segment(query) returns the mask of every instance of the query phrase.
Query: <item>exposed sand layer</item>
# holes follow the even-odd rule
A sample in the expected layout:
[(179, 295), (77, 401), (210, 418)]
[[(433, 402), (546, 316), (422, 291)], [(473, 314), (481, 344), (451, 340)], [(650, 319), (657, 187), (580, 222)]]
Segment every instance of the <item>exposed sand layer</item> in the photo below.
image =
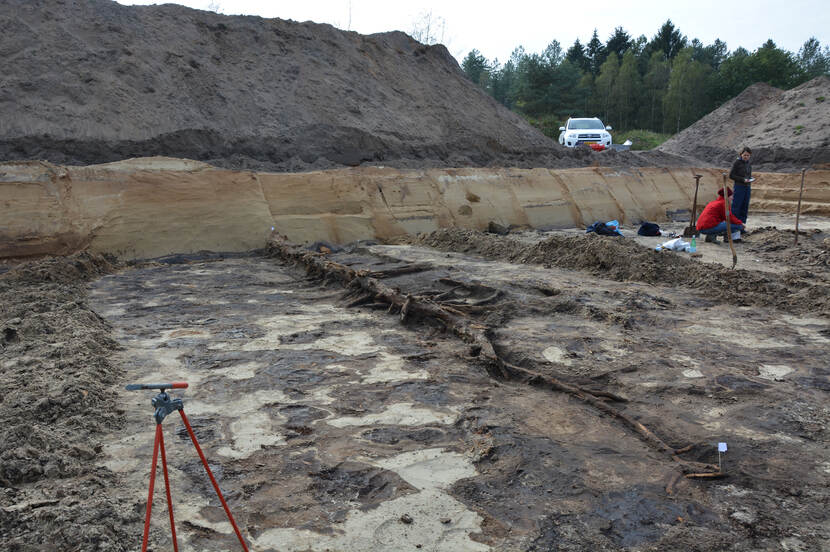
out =
[[(263, 247), (271, 229), (297, 243), (326, 242), (340, 244), (360, 240), (383, 240), (451, 227), (484, 230), (493, 222), (501, 226), (538, 229), (584, 227), (598, 220), (617, 220), (631, 226), (643, 220), (662, 222), (690, 212), (695, 189), (693, 174), (702, 174), (698, 196), (698, 214), (722, 182), (718, 169), (611, 168), (605, 167), (560, 170), (538, 169), (455, 169), (401, 170), (389, 168), (361, 168), (288, 174), (221, 170), (187, 160), (149, 158), (89, 167), (66, 167), (37, 162), (0, 164), (0, 258), (72, 253), (81, 250), (112, 254), (127, 259), (191, 253), (203, 250), (239, 252)], [(753, 187), (753, 209), (794, 213), (798, 200), (801, 174), (763, 173)], [(830, 214), (830, 171), (807, 171), (801, 209), (804, 214)]]

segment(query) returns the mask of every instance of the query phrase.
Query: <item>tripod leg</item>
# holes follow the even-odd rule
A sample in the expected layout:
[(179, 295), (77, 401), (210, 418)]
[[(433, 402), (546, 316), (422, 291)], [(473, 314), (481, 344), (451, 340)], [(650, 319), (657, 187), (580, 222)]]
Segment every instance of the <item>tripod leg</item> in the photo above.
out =
[(200, 447), (190, 424), (183, 410), (180, 408), (179, 412), (182, 418), (186, 428), (211, 481), (232, 526), (244, 551), (249, 552), (248, 548), (222, 494), (216, 481), (210, 469), (207, 461)]
[(153, 450), (152, 465), (150, 475), (149, 488), (144, 528), (142, 548), (142, 552), (146, 552), (147, 548), (151, 514), (155, 478), (161, 434), (161, 424), (157, 424)]
[[(159, 443), (165, 486), (166, 495), (169, 515), (171, 530), (174, 552), (178, 552), (176, 532), (175, 528), (171, 495), (169, 480), (163, 434), (160, 430), (159, 435)], [(160, 423), (157, 427), (161, 428)]]

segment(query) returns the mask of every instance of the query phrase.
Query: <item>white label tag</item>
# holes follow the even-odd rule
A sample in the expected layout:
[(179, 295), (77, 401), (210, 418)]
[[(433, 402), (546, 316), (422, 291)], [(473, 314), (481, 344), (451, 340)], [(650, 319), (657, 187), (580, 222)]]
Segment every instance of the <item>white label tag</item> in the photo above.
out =
[(723, 442), (719, 442), (721, 443), (718, 443), (718, 451), (721, 452), (726, 452), (727, 450), (727, 444)]

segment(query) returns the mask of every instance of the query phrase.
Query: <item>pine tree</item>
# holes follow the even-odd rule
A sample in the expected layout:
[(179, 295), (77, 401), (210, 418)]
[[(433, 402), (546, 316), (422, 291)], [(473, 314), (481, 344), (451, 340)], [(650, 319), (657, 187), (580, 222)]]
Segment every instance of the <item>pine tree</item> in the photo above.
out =
[(634, 45), (630, 35), (621, 26), (614, 29), (614, 32), (605, 44), (605, 49), (609, 54), (612, 52), (616, 53), (619, 58), (623, 58), (624, 54)]
[(789, 88), (798, 83), (801, 72), (794, 56), (789, 52), (778, 48), (770, 38), (749, 57), (749, 69), (756, 82), (761, 81), (780, 88)]
[(647, 46), (650, 56), (653, 51), (662, 51), (666, 59), (672, 60), (682, 49), (686, 47), (688, 42), (686, 37), (681, 34), (679, 30), (675, 28), (673, 24), (669, 18), (663, 25), (656, 35), (652, 39)]
[(598, 33), (596, 29), (594, 29), (592, 37), (586, 47), (586, 54), (590, 64), (590, 71), (595, 77), (600, 73), (600, 68), (605, 61), (607, 54), (604, 46), (598, 37)]
[(469, 79), (483, 88), (487, 88), (489, 83), (491, 67), (487, 60), (477, 49), (473, 49), (463, 60), (461, 66), (463, 71)]
[(814, 37), (810, 37), (799, 50), (796, 60), (804, 76), (804, 80), (808, 80), (821, 75), (826, 75), (830, 76), (830, 48), (825, 46), (822, 52), (820, 42)]
[(576, 39), (573, 45), (568, 50), (564, 58), (584, 72), (590, 72), (590, 61), (587, 56), (585, 49), (578, 39)]

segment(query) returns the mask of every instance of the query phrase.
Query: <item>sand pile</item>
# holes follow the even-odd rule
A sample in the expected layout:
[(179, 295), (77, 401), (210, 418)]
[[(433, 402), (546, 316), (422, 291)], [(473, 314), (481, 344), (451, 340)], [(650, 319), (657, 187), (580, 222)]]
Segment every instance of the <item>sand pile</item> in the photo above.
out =
[(123, 414), (115, 400), (115, 386), (119, 383), (120, 371), (110, 363), (110, 354), (119, 346), (111, 338), (109, 325), (86, 305), (86, 283), (114, 269), (104, 257), (81, 255), (47, 259), (13, 268), (0, 276), (0, 365), (3, 375), (0, 386), (0, 535), (10, 550), (83, 549), (127, 550), (133, 536), (124, 527), (135, 526), (141, 515), (130, 509), (119, 499), (113, 474), (97, 465), (101, 452), (100, 437), (123, 426)]
[[(597, 156), (564, 149), (495, 101), (467, 79), (444, 45), (424, 46), (399, 31), (366, 36), (325, 25), (245, 16), (226, 16), (170, 4), (158, 6), (124, 6), (109, 0), (76, 0), (68, 3), (43, 0), (8, 0), (0, 17), (0, 56), (4, 58), (3, 85), (0, 91), (0, 160), (41, 159), (63, 164), (96, 164), (134, 157), (158, 155), (202, 160), (220, 167), (291, 171), (371, 164), (405, 168), (483, 166), (581, 166), (593, 163)], [(627, 153), (602, 157), (604, 164), (640, 166), (653, 163), (646, 158)]]
[(830, 164), (830, 78), (821, 76), (790, 90), (784, 91), (762, 83), (751, 86), (739, 95), (658, 147), (659, 151), (692, 157), (717, 165), (730, 166), (744, 144), (753, 149), (753, 166), (758, 169), (775, 171), (794, 170), (802, 168), (822, 168)]

